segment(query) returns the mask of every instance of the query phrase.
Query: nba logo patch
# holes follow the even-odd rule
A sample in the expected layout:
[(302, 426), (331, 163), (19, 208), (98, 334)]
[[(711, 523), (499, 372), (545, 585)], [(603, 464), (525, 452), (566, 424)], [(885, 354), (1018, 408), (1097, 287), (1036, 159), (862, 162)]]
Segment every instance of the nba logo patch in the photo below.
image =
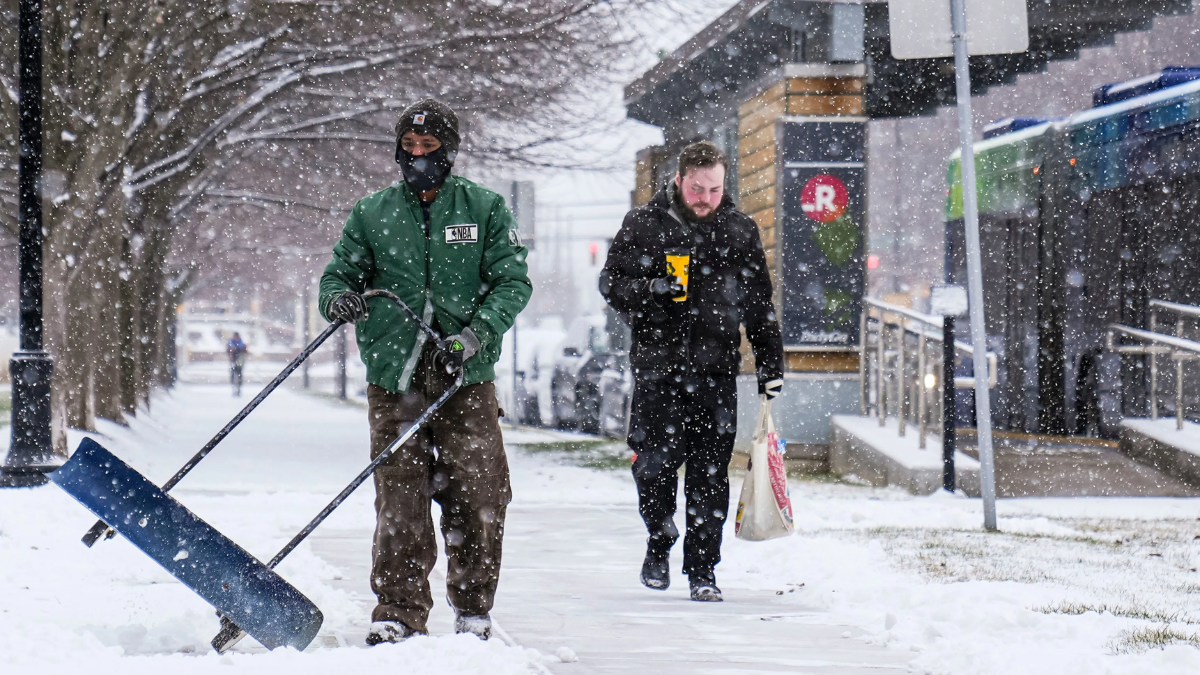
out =
[(414, 125), (424, 125), (426, 116), (424, 113), (414, 115), (413, 122)]
[(478, 224), (459, 224), (457, 225), (450, 225), (445, 228), (446, 244), (474, 243), (478, 242)]

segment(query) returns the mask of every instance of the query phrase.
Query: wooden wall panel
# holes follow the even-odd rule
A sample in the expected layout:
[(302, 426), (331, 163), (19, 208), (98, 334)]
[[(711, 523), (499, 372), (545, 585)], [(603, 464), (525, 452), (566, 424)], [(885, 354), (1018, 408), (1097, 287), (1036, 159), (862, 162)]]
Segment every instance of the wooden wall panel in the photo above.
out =
[(741, 207), (743, 211), (748, 213), (773, 208), (775, 205), (776, 190), (774, 184), (767, 188), (743, 197), (741, 201)]
[(853, 116), (861, 115), (863, 110), (863, 97), (856, 95), (839, 95), (835, 96), (825, 95), (793, 95), (788, 97), (786, 110), (788, 115)]
[(787, 88), (788, 94), (856, 94), (861, 95), (863, 91), (863, 80), (856, 78), (789, 78)]
[(739, 176), (738, 189), (740, 194), (739, 201), (744, 200), (746, 196), (770, 186), (775, 186), (775, 170), (773, 164), (759, 170), (749, 173), (744, 172)]
[(742, 136), (739, 128), (738, 157), (744, 157), (763, 148), (774, 145), (775, 141), (774, 130), (774, 124), (768, 124), (757, 131)]

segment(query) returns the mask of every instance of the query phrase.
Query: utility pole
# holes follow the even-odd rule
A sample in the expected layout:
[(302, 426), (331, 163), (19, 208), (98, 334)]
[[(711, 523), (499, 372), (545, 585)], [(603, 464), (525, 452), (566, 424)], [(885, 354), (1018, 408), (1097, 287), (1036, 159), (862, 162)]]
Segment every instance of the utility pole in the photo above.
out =
[(962, 192), (968, 279), (968, 306), (973, 357), (978, 446), (980, 465), (981, 494), (984, 508), (984, 529), (997, 530), (993, 453), (982, 276), (974, 150), (974, 142), (967, 28), (966, 0), (950, 0), (953, 56), (955, 60), (956, 94), (961, 153)]
[[(995, 478), (988, 380), (987, 353), (975, 163), (969, 55), (1024, 53), (1029, 49), (1028, 10), (1026, 0), (948, 0), (921, 0), (888, 0), (889, 30), (893, 57), (900, 59), (927, 59), (954, 56), (959, 139), (961, 147), (961, 187), (968, 276), (967, 293), (973, 360), (981, 487), (985, 530), (996, 530)], [(947, 391), (952, 385), (952, 374), (947, 370), (944, 374)], [(975, 32), (968, 37), (968, 18), (976, 27)], [(953, 408), (948, 395), (945, 402)]]
[(41, 186), (42, 152), (42, 67), (41, 0), (19, 0), (19, 155), (18, 178), (20, 351), (13, 355), (9, 367), (12, 383), (12, 417), (10, 450), (0, 471), (0, 487), (28, 487), (47, 483), (46, 473), (55, 470), (62, 462), (54, 453), (51, 430), (51, 383), (53, 363), (43, 344), (43, 252)]

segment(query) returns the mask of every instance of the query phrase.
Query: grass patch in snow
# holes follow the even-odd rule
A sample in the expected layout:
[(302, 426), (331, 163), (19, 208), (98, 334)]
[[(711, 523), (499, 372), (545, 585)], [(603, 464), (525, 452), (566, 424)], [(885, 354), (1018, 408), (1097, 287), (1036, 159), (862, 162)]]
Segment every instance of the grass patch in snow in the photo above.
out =
[(11, 411), (11, 392), (7, 391), (0, 391), (0, 415), (7, 417)]
[(1121, 632), (1110, 644), (1110, 648), (1114, 654), (1131, 654), (1142, 653), (1152, 649), (1160, 649), (1177, 644), (1185, 644), (1200, 649), (1200, 636), (1194, 633), (1182, 631), (1168, 625), (1134, 629)]
[(600, 440), (580, 439), (538, 443), (518, 444), (510, 444), (527, 452), (538, 454), (546, 453), (555, 455), (566, 463), (586, 468), (605, 470), (624, 470), (629, 468), (631, 456), (628, 446), (622, 442), (615, 442), (608, 440)]
[(1031, 610), (1045, 614), (1081, 615), (1091, 611), (1101, 615), (1105, 613), (1115, 616), (1149, 621), (1164, 624), (1180, 623), (1195, 625), (1200, 623), (1187, 617), (1180, 612), (1166, 612), (1136, 605), (1129, 606), (1113, 605), (1102, 603), (1097, 605), (1086, 603), (1064, 601), (1049, 605), (1033, 607)]

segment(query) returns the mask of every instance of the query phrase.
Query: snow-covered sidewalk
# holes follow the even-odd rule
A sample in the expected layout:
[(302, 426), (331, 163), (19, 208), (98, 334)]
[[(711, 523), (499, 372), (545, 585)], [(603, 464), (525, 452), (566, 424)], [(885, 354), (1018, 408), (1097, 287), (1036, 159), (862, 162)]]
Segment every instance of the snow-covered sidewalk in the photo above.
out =
[[(439, 602), (430, 620), (431, 637), (370, 649), (361, 646), (373, 600), (367, 587), (373, 491), (365, 486), (280, 567), (280, 573), (316, 603), (327, 617), (320, 636), (303, 655), (284, 650), (267, 653), (249, 639), (223, 658), (206, 645), (218, 626), (210, 607), (119, 537), (88, 550), (78, 540), (94, 518), (55, 487), (0, 492), (0, 672), (206, 672), (221, 665), (248, 672), (322, 673), (399, 667), (410, 673), (723, 673), (768, 672), (1093, 673), (1200, 672), (1200, 573), (1200, 501), (1173, 499), (1002, 500), (1000, 534), (983, 534), (978, 501), (941, 494), (917, 498), (898, 491), (816, 481), (793, 481), (798, 536), (762, 543), (736, 541), (730, 527), (718, 578), (728, 601), (719, 605), (688, 602), (676, 550), (672, 588), (664, 594), (643, 589), (636, 581), (644, 540), (629, 472), (584, 469), (557, 435), (517, 430), (508, 435), (514, 487), (496, 617), (501, 639), (485, 642), (451, 634), (451, 610)], [(367, 457), (367, 427), (363, 408), (285, 389), (278, 392), (174, 491), (181, 502), (260, 558), (268, 558), (361, 468)], [(230, 400), (226, 386), (185, 385), (161, 397), (128, 428), (105, 425), (98, 440), (158, 483), (165, 479), (248, 399)]]

